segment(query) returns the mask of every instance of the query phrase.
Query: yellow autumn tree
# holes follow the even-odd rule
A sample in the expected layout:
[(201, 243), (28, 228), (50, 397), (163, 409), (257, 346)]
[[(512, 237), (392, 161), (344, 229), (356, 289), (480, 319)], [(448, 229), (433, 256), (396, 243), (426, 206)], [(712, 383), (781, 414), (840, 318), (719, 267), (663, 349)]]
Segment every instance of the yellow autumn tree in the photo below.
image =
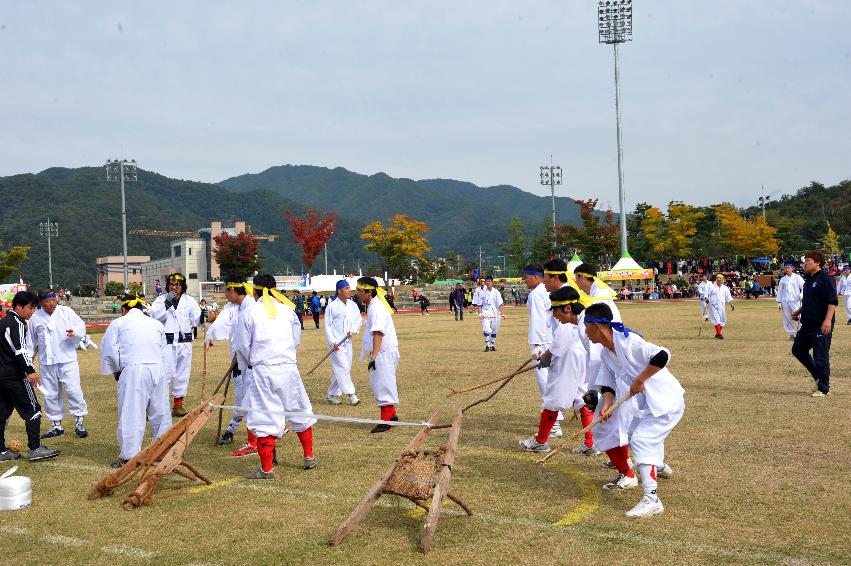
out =
[(823, 247), (825, 249), (831, 254), (836, 254), (841, 253), (841, 248), (838, 236), (832, 228), (831, 224), (828, 221), (827, 226), (827, 230), (822, 237)]
[(775, 238), (776, 228), (768, 225), (763, 216), (758, 214), (754, 220), (748, 220), (742, 217), (732, 205), (725, 203), (714, 207), (721, 229), (721, 241), (730, 247), (735, 254), (750, 258), (766, 255), (773, 255), (779, 250), (780, 242)]
[(667, 216), (659, 208), (651, 207), (645, 211), (641, 227), (644, 236), (647, 240), (650, 247), (660, 258), (677, 260), (692, 255), (694, 237), (697, 232), (697, 224), (706, 214), (690, 206), (678, 201), (671, 201), (668, 206)]
[(375, 221), (365, 226), (360, 238), (369, 242), (365, 245), (365, 249), (376, 253), (384, 259), (385, 269), (397, 271), (403, 269), (410, 258), (423, 259), (430, 249), (425, 233), (431, 230), (427, 223), (409, 219), (408, 215), (402, 214), (393, 217), (387, 227), (380, 221)]

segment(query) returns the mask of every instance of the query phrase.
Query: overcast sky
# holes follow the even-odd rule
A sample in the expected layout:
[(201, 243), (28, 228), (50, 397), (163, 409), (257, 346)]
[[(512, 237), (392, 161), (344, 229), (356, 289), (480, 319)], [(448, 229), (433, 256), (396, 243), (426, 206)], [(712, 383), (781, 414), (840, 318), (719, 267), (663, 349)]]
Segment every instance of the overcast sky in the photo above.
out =
[[(538, 167), (552, 159), (564, 169), (565, 184), (557, 194), (578, 198), (595, 197), (618, 208), (612, 46), (597, 44), (596, 0), (508, 1), (453, 1), (103, 2), (0, 1), (0, 176), (42, 170), (48, 167), (98, 165), (111, 156), (135, 157), (141, 167), (172, 177), (212, 182), (286, 163), (344, 167), (367, 175), (381, 171), (395, 177), (461, 179), (481, 185), (511, 184), (542, 195)], [(755, 203), (763, 184), (770, 195), (790, 194), (813, 179), (829, 185), (851, 177), (851, 2), (844, 0), (635, 0), (634, 41), (621, 47), (621, 96), (627, 209), (644, 200), (660, 206), (675, 198), (702, 205), (727, 200), (741, 206)]]

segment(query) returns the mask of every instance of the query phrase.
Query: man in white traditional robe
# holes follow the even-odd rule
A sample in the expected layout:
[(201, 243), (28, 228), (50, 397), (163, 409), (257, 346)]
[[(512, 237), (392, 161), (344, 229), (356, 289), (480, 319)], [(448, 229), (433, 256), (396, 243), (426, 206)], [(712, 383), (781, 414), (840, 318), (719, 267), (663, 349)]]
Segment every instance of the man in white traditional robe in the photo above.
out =
[[(776, 291), (776, 300), (778, 304), (778, 308), (782, 313), (784, 329), (790, 336), (790, 340), (794, 340), (796, 334), (798, 329), (798, 322), (793, 320), (792, 314), (800, 308), (804, 284), (803, 278), (798, 274), (793, 271), (793, 266), (790, 262), (784, 265), (784, 273), (779, 282)], [(842, 284), (840, 281), (840, 288)]]
[(353, 356), (352, 337), (359, 332), (362, 322), (362, 318), (359, 308), (351, 298), (351, 288), (347, 280), (343, 279), (336, 283), (336, 297), (328, 305), (325, 310), (324, 321), (324, 330), (327, 344), (331, 351), (331, 378), (327, 394), (326, 401), (330, 404), (336, 405), (340, 404), (339, 395), (346, 395), (351, 406), (359, 404), (359, 400), (351, 377), (351, 371)]
[(725, 278), (721, 273), (716, 276), (715, 283), (709, 284), (707, 295), (705, 301), (709, 308), (711, 322), (714, 326), (716, 332), (715, 339), (725, 339), (722, 333), (722, 329), (726, 324), (726, 304), (730, 302), (732, 311), (736, 308), (732, 305), (733, 299), (730, 290), (724, 283)]

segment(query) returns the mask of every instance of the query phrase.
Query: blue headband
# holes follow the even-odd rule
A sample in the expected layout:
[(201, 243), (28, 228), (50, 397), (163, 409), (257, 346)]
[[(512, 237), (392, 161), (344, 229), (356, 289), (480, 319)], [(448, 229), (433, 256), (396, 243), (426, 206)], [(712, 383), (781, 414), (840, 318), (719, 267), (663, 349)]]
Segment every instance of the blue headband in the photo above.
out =
[(524, 268), (523, 273), (527, 275), (532, 275), (543, 276), (544, 272), (541, 270), (532, 269), (528, 268)]
[(344, 288), (349, 287), (350, 287), (350, 284), (345, 280), (341, 280), (336, 283), (336, 290), (338, 291)]
[(632, 329), (625, 327), (622, 322), (614, 322), (606, 318), (585, 317), (584, 321), (587, 325), (588, 323), (597, 324), (604, 324), (610, 326), (612, 329), (623, 333), (625, 337), (628, 337), (630, 333), (632, 333), (642, 337), (642, 335)]
[(53, 298), (57, 298), (57, 293), (52, 291), (51, 291), (40, 296), (40, 300), (50, 299)]
[(489, 276), (485, 278), (485, 281), (493, 281), (493, 277), (491, 276)]

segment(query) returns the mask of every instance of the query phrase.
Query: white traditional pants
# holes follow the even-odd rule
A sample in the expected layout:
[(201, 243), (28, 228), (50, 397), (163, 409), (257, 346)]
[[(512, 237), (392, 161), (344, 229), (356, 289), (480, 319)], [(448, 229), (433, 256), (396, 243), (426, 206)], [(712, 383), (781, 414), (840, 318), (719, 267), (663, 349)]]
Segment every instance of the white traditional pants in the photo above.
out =
[(700, 307), (701, 317), (704, 318), (708, 317), (708, 306), (705, 301), (703, 297), (699, 299)]
[(664, 464), (664, 442), (671, 431), (681, 419), (684, 412), (685, 404), (684, 399), (677, 409), (659, 416), (653, 416), (648, 410), (638, 411), (631, 427), (629, 444), (636, 464), (654, 465), (658, 467)]
[[(609, 419), (596, 426), (593, 430), (595, 447), (602, 452), (628, 444), (630, 427), (635, 416), (636, 412), (635, 399), (629, 399), (617, 408)], [(616, 400), (627, 394), (630, 388), (619, 381), (617, 383)], [(603, 404), (602, 393), (594, 415), (595, 419), (599, 417)]]
[(398, 406), (399, 400), (396, 378), (396, 373), (400, 355), (397, 349), (392, 351), (380, 352), (375, 360), (376, 369), (369, 372), (369, 383), (378, 406), (384, 406), (389, 405)]
[[(781, 304), (784, 328), (786, 332), (793, 336), (797, 333), (798, 326), (798, 322), (792, 319), (792, 313), (799, 308), (801, 305), (800, 301), (782, 301)], [(846, 301), (846, 309), (847, 307), (848, 300)]]
[(350, 395), (355, 393), (355, 387), (352, 381), (351, 374), (351, 370), (353, 354), (352, 351), (351, 340), (347, 340), (338, 346), (338, 351), (332, 353), (330, 357), (332, 366), (331, 381), (327, 392), (328, 396), (334, 397), (343, 394)]
[(248, 392), (248, 404), (247, 427), (258, 437), (272, 436), (280, 438), (287, 426), (297, 433), (305, 431), (318, 421), (314, 417), (292, 416), (288, 413), (312, 413), (312, 407), (296, 364), (261, 364), (253, 366), (251, 383)]
[(496, 337), (500, 326), (501, 320), (498, 315), (485, 315), (485, 317), (481, 319), (484, 340), (487, 345), (492, 346), (495, 344)]
[(171, 393), (173, 397), (185, 397), (188, 390), (189, 380), (192, 362), (192, 343), (174, 343), (166, 346), (165, 353), (166, 368), (165, 369), (166, 375), (171, 383)]
[(129, 460), (141, 451), (146, 425), (146, 418), (150, 422), (153, 438), (158, 438), (169, 429), (172, 423), (168, 397), (168, 382), (162, 372), (162, 366), (158, 364), (141, 364), (128, 367), (122, 370), (118, 383), (118, 419), (117, 438), (120, 450), (120, 459)]
[[(536, 368), (534, 371), (536, 377), (536, 381), (542, 400), (541, 410), (548, 409), (546, 405), (545, 394), (548, 386), (549, 368)], [(561, 409), (549, 409), (552, 410), (558, 410), (557, 422), (562, 421), (564, 417)], [(541, 353), (545, 352), (550, 348), (550, 344), (541, 344)], [(530, 355), (534, 356), (536, 348), (534, 345), (530, 345)]]
[(68, 404), (68, 412), (75, 417), (81, 417), (88, 414), (87, 407), (80, 384), (80, 373), (78, 363), (75, 361), (41, 366), (40, 380), (43, 389), (44, 405), (44, 413), (49, 421), (61, 421), (64, 417), (64, 404), (62, 394), (63, 388)]
[(710, 316), (712, 325), (719, 324), (723, 327), (726, 325), (726, 303), (722, 303), (719, 305), (713, 302), (709, 304), (710, 310)]
[(846, 294), (845, 296), (844, 294), (844, 304), (846, 315), (850, 321), (851, 319), (851, 295)]

